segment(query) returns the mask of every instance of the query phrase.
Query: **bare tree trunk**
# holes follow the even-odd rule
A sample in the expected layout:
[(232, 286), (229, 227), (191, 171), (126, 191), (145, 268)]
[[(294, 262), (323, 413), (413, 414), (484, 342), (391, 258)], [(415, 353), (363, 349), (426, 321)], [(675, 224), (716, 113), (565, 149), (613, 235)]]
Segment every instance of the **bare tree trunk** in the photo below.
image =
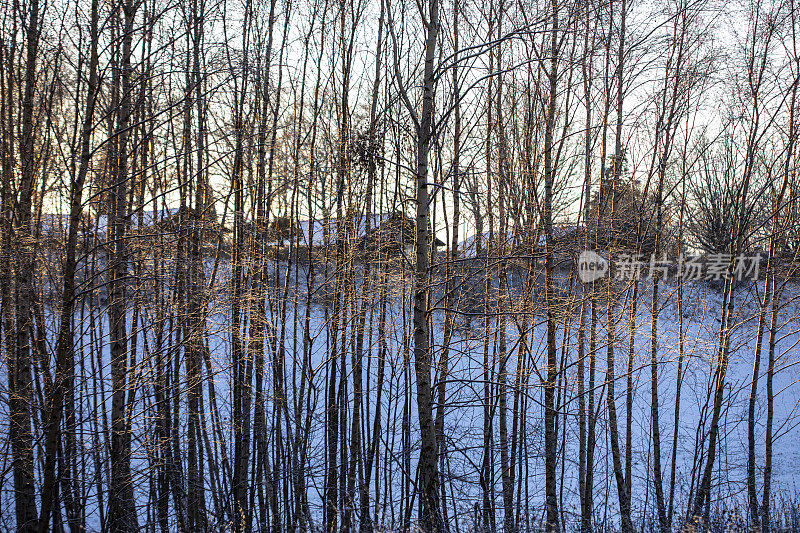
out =
[[(14, 209), (16, 201), (13, 185), (14, 179), (14, 148), (13, 144), (15, 97), (15, 52), (17, 35), (16, 24), (8, 38), (10, 42), (0, 44), (0, 102), (3, 108), (0, 112), (0, 146), (2, 161), (2, 211), (0, 211), (0, 234), (3, 250), (12, 250), (12, 241), (14, 218)], [(0, 309), (0, 343), (4, 343), (5, 350), (0, 354), (7, 362), (8, 405), (10, 414), (15, 412), (17, 408), (16, 399), (10, 395), (16, 392), (15, 369), (13, 362), (16, 358), (15, 304), (14, 293), (15, 277), (12, 265), (12, 253), (2, 253), (0, 257), (0, 295), (2, 302)], [(8, 432), (9, 440), (13, 440), (15, 433), (14, 426), (9, 424)], [(12, 455), (15, 449), (12, 443)], [(15, 474), (14, 481), (15, 485), (17, 478)]]
[(775, 365), (777, 326), (777, 317), (779, 310), (779, 295), (774, 286), (775, 284), (774, 273), (767, 273), (773, 277), (772, 281), (773, 287), (771, 299), (771, 318), (766, 381), (767, 410), (765, 438), (765, 458), (763, 480), (763, 491), (761, 509), (761, 533), (768, 533), (772, 530), (770, 514), (770, 505), (772, 474), (773, 454), (774, 395), (773, 384), (775, 369)]
[[(767, 267), (768, 274), (764, 282), (764, 291), (760, 307), (752, 372), (748, 405), (748, 451), (747, 474), (747, 486), (750, 524), (758, 530), (761, 516), (756, 488), (755, 425), (755, 411), (759, 378), (763, 339), (766, 322), (767, 309), (771, 301), (772, 285), (772, 277), (769, 273), (771, 267), (772, 253), (775, 238), (773, 233), (770, 238), (770, 254)], [(773, 223), (773, 232), (775, 228)]]
[(112, 382), (112, 418), (111, 475), (109, 497), (109, 518), (112, 529), (119, 531), (137, 531), (138, 527), (130, 462), (130, 434), (126, 417), (129, 384), (128, 377), (128, 343), (126, 321), (126, 289), (128, 268), (126, 238), (126, 218), (128, 214), (128, 146), (129, 128), (132, 111), (132, 79), (133, 67), (131, 63), (135, 15), (139, 4), (131, 0), (119, 4), (124, 16), (120, 65), (119, 105), (117, 109), (116, 139), (110, 179), (109, 198), (110, 203), (108, 217), (110, 278), (109, 287), (109, 305), (110, 351)]
[[(345, 4), (343, 0), (339, 5), (340, 29), (340, 46), (342, 50), (342, 82), (338, 113), (338, 138), (336, 156), (336, 240), (334, 284), (331, 325), (329, 333), (331, 344), (329, 379), (326, 404), (326, 419), (328, 460), (324, 492), (325, 508), (324, 530), (328, 533), (334, 533), (338, 528), (337, 524), (342, 505), (349, 508), (353, 503), (347, 501), (346, 486), (347, 467), (346, 462), (346, 395), (342, 393), (346, 387), (346, 366), (347, 298), (349, 258), (349, 240), (352, 215), (348, 205), (345, 213), (344, 200), (350, 177), (349, 151), (350, 145), (349, 95), (351, 50), (347, 47), (345, 21), (347, 13)], [(342, 529), (349, 529), (349, 516), (342, 516)]]
[[(581, 285), (580, 319), (578, 331), (578, 362), (577, 377), (579, 444), (578, 473), (578, 486), (581, 511), (581, 533), (590, 533), (592, 529), (592, 491), (588, 481), (593, 477), (589, 472), (593, 467), (588, 460), (587, 412), (590, 419), (594, 408), (593, 395), (588, 407), (586, 400), (586, 341), (587, 295), (590, 284)], [(591, 21), (588, 9), (585, 22), (584, 46), (582, 62), (582, 72), (585, 106), (584, 159), (584, 181), (582, 201), (583, 226), (588, 229), (590, 216), (591, 186), (592, 124), (592, 108), (591, 101), (592, 75), (591, 71), (592, 63), (589, 36), (591, 32)], [(584, 250), (589, 250), (588, 233), (583, 241)]]
[[(444, 473), (447, 459), (447, 444), (444, 432), (446, 401), (446, 387), (449, 374), (449, 363), (450, 345), (453, 334), (455, 316), (453, 312), (455, 297), (455, 281), (454, 270), (458, 252), (460, 213), (460, 174), (461, 128), (460, 84), (458, 78), (458, 68), (452, 67), (452, 78), (454, 97), (454, 113), (453, 158), (450, 171), (453, 185), (453, 231), (450, 246), (450, 262), (447, 266), (447, 276), (445, 302), (445, 320), (441, 353), (439, 359), (439, 381), (437, 389), (437, 409), (435, 423), (440, 470)], [(453, 46), (456, 52), (459, 48), (459, 18), (460, 10), (458, 0), (453, 1)], [(441, 484), (441, 503), (443, 522), (447, 523), (446, 510), (447, 506), (446, 485), (442, 479)]]
[[(684, 39), (686, 35), (686, 13), (678, 17), (682, 24), (681, 31), (675, 30), (677, 42), (665, 69), (665, 79), (662, 97), (661, 113), (658, 122), (659, 126), (663, 124), (663, 129), (656, 128), (656, 144), (660, 136), (664, 136), (662, 152), (657, 158), (654, 151), (653, 162), (658, 161), (657, 172), (655, 242), (653, 254), (654, 263), (660, 260), (664, 220), (664, 192), (667, 164), (671, 154), (677, 121), (676, 117), (682, 74), (684, 55)], [(659, 418), (658, 342), (659, 286), (660, 279), (658, 270), (650, 273), (653, 283), (652, 289), (650, 346), (651, 350), (651, 418), (653, 449), (653, 468), (656, 502), (660, 529), (662, 533), (669, 533), (670, 519), (665, 505), (661, 456), (661, 432)], [(672, 79), (672, 92), (669, 91), (670, 76)], [(680, 317), (679, 326), (683, 325)]]
[[(245, 120), (244, 113), (248, 84), (248, 75), (242, 81), (241, 87), (237, 84), (234, 91), (234, 159), (231, 177), (231, 186), (234, 198), (233, 215), (230, 288), (231, 296), (231, 326), (232, 386), (233, 404), (232, 408), (234, 441), (233, 445), (234, 461), (231, 483), (233, 506), (231, 518), (235, 532), (241, 532), (245, 523), (246, 509), (247, 504), (246, 499), (245, 484), (242, 476), (246, 471), (246, 460), (243, 461), (245, 436), (243, 422), (245, 418), (243, 413), (244, 397), (248, 390), (249, 384), (245, 382), (246, 364), (244, 355), (242, 325), (242, 296), (244, 281), (242, 273), (245, 251), (245, 243), (243, 178), (245, 161)], [(249, 53), (247, 41), (251, 18), (251, 9), (249, 5), (245, 9), (242, 25), (242, 70), (249, 74)]]
[[(748, 203), (752, 179), (755, 172), (755, 155), (760, 148), (760, 142), (768, 126), (774, 121), (774, 116), (769, 117), (762, 123), (761, 111), (764, 104), (762, 98), (764, 76), (774, 32), (773, 26), (768, 24), (763, 36), (756, 28), (758, 18), (748, 21), (748, 46), (747, 69), (749, 101), (745, 147), (745, 162), (740, 183), (735, 190), (736, 199), (734, 217), (732, 224), (733, 232), (728, 251), (732, 258), (743, 252), (750, 228), (748, 223), (752, 207)], [(723, 300), (723, 310), (717, 342), (717, 358), (714, 379), (714, 394), (712, 418), (708, 439), (708, 452), (690, 517), (699, 517), (704, 505), (708, 508), (711, 490), (711, 479), (716, 458), (719, 432), (719, 425), (724, 397), (726, 375), (729, 362), (731, 337), (735, 326), (733, 316), (735, 305), (735, 287), (733, 259), (727, 267)], [(763, 44), (758, 42), (759, 37), (763, 40)], [(759, 43), (763, 48), (758, 49)]]
[(429, 343), (428, 305), (429, 263), (430, 252), (429, 241), (428, 157), (434, 133), (433, 114), (435, 84), (434, 71), (434, 62), (439, 31), (439, 0), (429, 0), (426, 20), (422, 107), (417, 131), (416, 204), (416, 260), (414, 280), (414, 310), (413, 314), (414, 336), (414, 356), (418, 418), (420, 427), (421, 446), (419, 460), (419, 496), (421, 500), (420, 527), (426, 533), (443, 531), (439, 507), (439, 481), (436, 440), (432, 408), (431, 363), (431, 351)]
[(82, 211), (82, 196), (85, 180), (89, 169), (92, 127), (98, 91), (98, 0), (93, 0), (91, 10), (89, 75), (86, 99), (86, 108), (81, 131), (81, 147), (79, 168), (71, 187), (70, 200), (69, 227), (64, 268), (59, 334), (56, 344), (56, 371), (52, 393), (47, 406), (49, 414), (47, 420), (41, 515), (39, 521), (39, 530), (43, 533), (48, 529), (48, 521), (57, 493), (57, 486), (55, 478), (55, 466), (60, 430), (60, 424), (65, 396), (74, 392), (74, 338), (72, 321), (75, 308), (75, 282), (77, 263), (77, 240)]
[(695, 520), (699, 518), (710, 497), (712, 473), (717, 452), (717, 439), (719, 431), (719, 421), (724, 397), (725, 379), (729, 358), (730, 331), (733, 311), (733, 280), (729, 277), (725, 280), (722, 307), (722, 314), (719, 333), (717, 339), (717, 355), (716, 366), (713, 378), (713, 410), (708, 439), (709, 443), (706, 460), (702, 472), (697, 491), (691, 509), (690, 518)]
[(560, 530), (558, 509), (556, 469), (557, 463), (557, 421), (555, 407), (555, 394), (556, 380), (558, 375), (556, 341), (556, 324), (554, 286), (553, 198), (553, 187), (557, 171), (553, 163), (553, 136), (555, 131), (559, 49), (559, 19), (558, 0), (551, 0), (551, 15), (552, 21), (550, 51), (550, 62), (547, 78), (549, 84), (548, 99), (545, 120), (544, 155), (544, 198), (543, 221), (545, 240), (545, 290), (546, 312), (547, 373), (544, 388), (545, 481), (546, 532), (556, 532)]
[[(608, 291), (607, 332), (607, 383), (608, 391), (607, 398), (612, 457), (620, 507), (622, 533), (633, 533), (633, 528), (631, 516), (630, 455), (630, 450), (627, 449), (625, 471), (622, 470), (618, 440), (615, 388), (615, 360), (614, 356), (615, 330), (615, 322), (614, 309), (616, 297), (613, 282), (609, 280)], [(616, 99), (617, 117), (614, 154), (612, 164), (613, 179), (615, 187), (621, 177), (623, 158), (622, 125), (624, 90), (623, 82), (625, 45), (626, 0), (622, 0), (620, 15), (620, 32), (616, 71), (617, 95)], [(615, 211), (615, 197), (612, 193), (611, 208), (612, 228), (614, 219), (618, 215)], [(628, 411), (631, 411), (631, 400), (628, 399)], [(632, 385), (629, 379), (628, 386), (629, 392)]]
[[(771, 285), (771, 318), (769, 334), (768, 361), (766, 380), (767, 412), (765, 438), (765, 460), (763, 476), (763, 491), (761, 507), (761, 532), (768, 533), (772, 530), (770, 514), (773, 455), (774, 394), (773, 385), (775, 371), (779, 305), (780, 294), (786, 283), (785, 280), (780, 288), (776, 285), (775, 265), (776, 243), (781, 228), (780, 215), (792, 170), (792, 162), (797, 160), (795, 149), (797, 141), (797, 108), (796, 104), (798, 88), (800, 87), (800, 71), (795, 70), (796, 75), (791, 88), (791, 95), (789, 101), (789, 125), (782, 185), (773, 204), (771, 236), (767, 261), (766, 284)], [(796, 33), (792, 32), (794, 58), (795, 68), (800, 65), (800, 58), (797, 54), (796, 41)], [(791, 18), (795, 21), (796, 14), (792, 0)], [(754, 442), (748, 442), (751, 455), (754, 447)], [(750, 471), (748, 462), (748, 489)], [(760, 337), (757, 351), (761, 346)], [(765, 303), (767, 295), (765, 290)]]
[[(239, 363), (239, 417), (236, 421), (240, 437), (235, 444), (234, 470), (232, 483), (236, 508), (235, 528), (237, 532), (251, 531), (254, 510), (248, 500), (248, 489), (250, 485), (248, 470), (251, 460), (251, 431), (254, 369), (263, 364), (264, 354), (264, 333), (266, 325), (265, 296), (265, 246), (268, 211), (267, 205), (267, 129), (269, 113), (269, 89), (276, 0), (271, 0), (269, 11), (267, 45), (262, 60), (266, 65), (264, 77), (261, 81), (256, 101), (260, 105), (257, 146), (256, 193), (254, 203), (254, 233), (249, 236), (251, 254), (248, 265), (251, 275), (248, 336), (246, 353), (243, 361)], [(255, 477), (257, 473), (253, 471), (251, 475)]]
[(15, 270), (16, 276), (16, 339), (14, 359), (9, 362), (10, 437), (14, 464), (14, 482), (17, 528), (19, 532), (34, 531), (37, 525), (35, 490), (33, 436), (31, 426), (31, 416), (33, 397), (33, 386), (31, 372), (31, 358), (32, 344), (30, 336), (35, 295), (33, 278), (36, 261), (31, 219), (32, 203), (34, 194), (35, 166), (34, 100), (37, 81), (37, 63), (40, 33), (40, 9), (38, 0), (32, 0), (29, 5), (26, 36), (27, 42), (24, 88), (22, 103), (22, 136), (19, 148), (21, 164), (21, 176), (18, 192), (19, 197), (16, 211), (18, 258)]
[[(373, 525), (369, 503), (369, 487), (374, 454), (371, 443), (365, 448), (361, 441), (366, 442), (369, 437), (368, 428), (366, 437), (361, 435), (361, 419), (364, 408), (364, 395), (369, 403), (370, 390), (363, 391), (362, 378), (365, 325), (368, 307), (374, 304), (375, 287), (372, 283), (372, 271), (370, 263), (366, 262), (363, 268), (363, 285), (357, 327), (357, 335), (353, 365), (355, 379), (354, 386), (354, 404), (351, 451), (357, 454), (359, 494), (359, 524), (358, 528), (360, 533), (372, 533)], [(367, 143), (368, 155), (365, 234), (370, 234), (372, 227), (373, 193), (377, 187), (379, 196), (382, 190), (376, 186), (378, 148), (376, 139), (378, 98), (381, 75), (383, 47), (383, 26), (385, 9), (383, 0), (381, 0), (376, 49), (376, 66), (370, 105), (370, 118)], [(369, 408), (364, 415), (364, 426), (368, 424)], [(380, 415), (377, 411), (380, 407), (379, 402), (376, 411), (376, 421)]]
[(612, 289), (609, 285), (607, 296), (608, 300), (607, 315), (607, 367), (606, 376), (608, 418), (613, 467), (617, 485), (617, 489), (620, 506), (620, 515), (622, 523), (622, 532), (627, 533), (633, 533), (633, 528), (631, 519), (630, 496), (621, 460), (621, 454), (619, 448), (619, 437), (617, 417), (615, 383), (616, 379), (615, 368), (614, 345), (616, 341), (615, 324), (616, 320), (614, 308), (615, 304), (615, 296)]
[[(193, 3), (187, 18), (187, 38), (191, 56), (187, 52), (187, 65), (191, 65), (186, 92), (187, 97), (186, 142), (185, 158), (189, 166), (186, 178), (190, 184), (194, 183), (194, 207), (187, 210), (188, 216), (181, 221), (188, 226), (188, 267), (186, 283), (187, 296), (185, 314), (187, 326), (185, 351), (186, 365), (188, 422), (187, 448), (188, 464), (187, 468), (189, 527), (197, 531), (206, 531), (205, 488), (201, 456), (202, 440), (201, 417), (203, 352), (205, 348), (205, 307), (204, 303), (205, 279), (203, 268), (202, 248), (205, 230), (206, 209), (212, 207), (205, 204), (208, 196), (204, 164), (205, 110), (201, 58), (200, 52), (203, 39), (204, 14), (202, 4)], [(196, 143), (192, 145), (191, 108), (196, 103), (197, 126)], [(192, 169), (192, 154), (197, 154), (197, 167)]]

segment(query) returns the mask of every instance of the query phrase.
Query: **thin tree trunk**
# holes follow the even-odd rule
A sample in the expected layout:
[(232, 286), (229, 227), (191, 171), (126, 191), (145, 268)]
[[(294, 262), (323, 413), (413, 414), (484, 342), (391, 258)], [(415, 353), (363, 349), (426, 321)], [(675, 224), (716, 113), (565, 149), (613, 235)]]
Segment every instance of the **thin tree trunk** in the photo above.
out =
[(433, 137), (433, 112), (435, 83), (434, 72), (434, 61), (439, 31), (439, 0), (429, 0), (425, 39), (422, 109), (417, 133), (416, 202), (416, 260), (414, 280), (413, 316), (414, 336), (414, 361), (416, 377), (416, 393), (421, 442), (419, 461), (419, 481), (421, 505), (420, 526), (424, 533), (438, 532), (444, 530), (440, 518), (438, 485), (439, 481), (436, 440), (432, 408), (431, 365), (431, 351), (429, 343), (428, 308), (429, 259), (430, 255), (429, 241), (428, 157)]
[(19, 148), (21, 164), (21, 177), (18, 192), (19, 197), (16, 211), (18, 260), (16, 266), (16, 333), (14, 358), (9, 363), (10, 438), (14, 463), (14, 484), (17, 528), (19, 532), (35, 531), (38, 517), (36, 510), (33, 437), (31, 426), (33, 391), (31, 368), (32, 343), (30, 336), (35, 295), (33, 278), (36, 261), (31, 222), (32, 203), (34, 194), (35, 164), (34, 100), (37, 81), (37, 65), (40, 31), (39, 27), (40, 17), (39, 0), (31, 0), (28, 9), (26, 38), (27, 42), (23, 100), (22, 98), (22, 135)]
[(558, 0), (551, 0), (551, 15), (552, 19), (549, 69), (547, 76), (549, 87), (547, 108), (545, 120), (544, 157), (544, 170), (545, 184), (543, 218), (546, 254), (545, 261), (545, 278), (547, 370), (544, 392), (545, 479), (546, 532), (556, 532), (560, 530), (558, 509), (556, 469), (557, 463), (557, 421), (555, 409), (555, 391), (557, 375), (556, 324), (554, 286), (553, 197), (553, 187), (557, 171), (553, 164), (553, 137), (555, 129), (557, 94), (559, 46)]
[(108, 226), (110, 250), (109, 316), (111, 373), (112, 377), (112, 417), (111, 476), (109, 498), (109, 518), (112, 529), (120, 531), (137, 531), (138, 527), (130, 462), (130, 438), (126, 417), (129, 384), (128, 343), (126, 322), (127, 276), (128, 270), (126, 238), (126, 218), (128, 214), (128, 142), (130, 121), (132, 114), (132, 79), (133, 68), (131, 64), (134, 24), (138, 3), (129, 0), (120, 5), (124, 16), (120, 70), (119, 104), (117, 108), (116, 141), (113, 153), (112, 172), (110, 177)]
[(55, 466), (60, 430), (60, 421), (64, 407), (63, 403), (65, 395), (74, 394), (74, 338), (72, 321), (75, 307), (75, 281), (77, 265), (77, 244), (78, 230), (81, 222), (83, 189), (90, 162), (91, 134), (98, 89), (98, 0), (93, 0), (91, 10), (89, 76), (86, 99), (86, 108), (81, 131), (81, 147), (78, 171), (71, 188), (70, 201), (69, 226), (63, 275), (63, 283), (59, 333), (56, 344), (56, 371), (53, 390), (47, 406), (49, 412), (47, 420), (42, 497), (42, 508), (39, 523), (39, 530), (43, 533), (48, 529), (47, 522), (57, 496), (57, 486), (55, 478)]

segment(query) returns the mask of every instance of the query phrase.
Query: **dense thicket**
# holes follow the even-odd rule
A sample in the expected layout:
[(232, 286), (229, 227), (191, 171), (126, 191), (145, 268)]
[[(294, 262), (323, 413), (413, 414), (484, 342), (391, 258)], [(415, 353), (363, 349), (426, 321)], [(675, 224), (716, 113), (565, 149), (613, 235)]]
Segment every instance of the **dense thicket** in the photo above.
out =
[[(0, 0), (0, 427), (0, 529), (23, 531), (480, 531), (731, 530), (800, 530), (796, 473), (798, 429), (800, 194), (798, 163), (799, 9), (794, 0), (691, 1), (377, 0)], [(587, 282), (577, 267), (585, 249), (611, 261), (613, 275)]]

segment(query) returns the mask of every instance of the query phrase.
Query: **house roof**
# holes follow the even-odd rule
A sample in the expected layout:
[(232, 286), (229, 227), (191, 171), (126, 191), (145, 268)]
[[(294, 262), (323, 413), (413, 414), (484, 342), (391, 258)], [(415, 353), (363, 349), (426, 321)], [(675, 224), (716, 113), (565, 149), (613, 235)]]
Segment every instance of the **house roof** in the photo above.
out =
[[(324, 243), (325, 227), (325, 221), (318, 219), (306, 219), (298, 222), (297, 227), (297, 244), (305, 246), (322, 246)], [(367, 219), (363, 216), (355, 220), (355, 234), (356, 238), (364, 237), (366, 231)], [(328, 231), (331, 242), (335, 241), (339, 225), (337, 218), (331, 218), (328, 222)], [(390, 214), (377, 214), (370, 217), (370, 227), (375, 228), (381, 224)], [(293, 238), (289, 237), (282, 242), (283, 245), (288, 245)]]

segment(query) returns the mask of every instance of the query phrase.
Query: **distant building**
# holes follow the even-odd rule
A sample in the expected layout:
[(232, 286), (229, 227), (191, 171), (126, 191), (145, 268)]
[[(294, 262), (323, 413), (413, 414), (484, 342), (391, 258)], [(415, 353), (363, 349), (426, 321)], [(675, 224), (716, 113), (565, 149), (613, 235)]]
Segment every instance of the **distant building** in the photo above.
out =
[[(373, 256), (394, 257), (402, 254), (410, 257), (415, 252), (416, 236), (416, 221), (396, 210), (395, 212), (387, 216), (373, 229), (358, 238), (358, 247), (363, 253)], [(434, 250), (446, 244), (435, 236), (432, 231), (428, 229), (429, 244)]]

